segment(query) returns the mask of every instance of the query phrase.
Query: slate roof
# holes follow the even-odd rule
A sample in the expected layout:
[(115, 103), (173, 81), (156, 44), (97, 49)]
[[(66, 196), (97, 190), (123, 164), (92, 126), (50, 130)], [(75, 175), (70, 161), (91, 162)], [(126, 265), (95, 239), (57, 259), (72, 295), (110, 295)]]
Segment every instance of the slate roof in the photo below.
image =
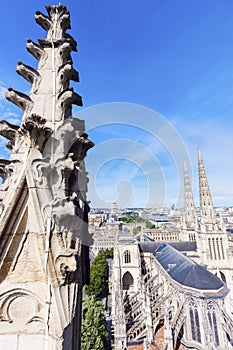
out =
[[(145, 242), (139, 242), (139, 246), (141, 251), (144, 252), (148, 252), (152, 253), (161, 246), (162, 243), (160, 242), (156, 242), (150, 238), (149, 237), (145, 237)], [(177, 250), (183, 252), (197, 251), (197, 249), (196, 242), (191, 242), (187, 241), (189, 242), (169, 242), (169, 245), (173, 247)]]
[(185, 286), (201, 290), (207, 290), (216, 291), (225, 286), (225, 284), (217, 277), (200, 265), (194, 262), (178, 251), (176, 249), (165, 243), (162, 243), (153, 254), (154, 256), (168, 274), (176, 281)]

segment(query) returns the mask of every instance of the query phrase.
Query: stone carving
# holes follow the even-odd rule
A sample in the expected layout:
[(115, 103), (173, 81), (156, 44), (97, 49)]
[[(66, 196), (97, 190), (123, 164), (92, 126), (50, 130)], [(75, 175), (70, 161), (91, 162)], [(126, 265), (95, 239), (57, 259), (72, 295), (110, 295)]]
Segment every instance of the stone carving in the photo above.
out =
[(14, 169), (14, 165), (19, 162), (18, 160), (12, 161), (4, 159), (0, 159), (0, 175), (4, 181), (12, 175)]
[(73, 275), (77, 269), (77, 261), (72, 252), (71, 254), (66, 256), (64, 255), (58, 256), (55, 261), (56, 267), (56, 269), (59, 273), (59, 280), (61, 285), (68, 284), (70, 284), (73, 280), (74, 279)]
[(77, 162), (81, 162), (84, 158), (85, 157), (88, 150), (94, 146), (93, 142), (88, 139), (87, 138), (88, 135), (84, 133), (81, 137), (77, 138), (77, 139), (73, 144), (70, 149), (70, 151), (72, 154), (72, 159)]
[[(68, 29), (70, 29), (70, 18), (69, 13), (66, 8), (65, 6), (60, 5), (59, 12), (58, 11), (57, 6), (46, 6), (47, 11), (49, 16), (47, 16), (43, 14), (39, 11), (36, 12), (35, 19), (38, 24), (44, 29), (47, 31), (47, 40), (58, 39), (62, 38), (64, 34), (64, 32)], [(54, 24), (56, 21), (56, 31), (54, 31)]]
[(48, 56), (44, 49), (39, 45), (35, 43), (30, 39), (29, 38), (26, 45), (26, 49), (39, 61), (39, 65), (41, 69), (43, 67)]
[(32, 90), (33, 93), (37, 92), (39, 84), (41, 80), (41, 76), (40, 75), (36, 70), (29, 66), (24, 64), (20, 61), (19, 61), (17, 66), (16, 69), (17, 73), (24, 77), (27, 81), (33, 85)]
[(22, 289), (14, 289), (0, 295), (0, 325), (2, 322), (15, 323), (19, 323), (19, 314), (20, 316), (21, 327), (25, 325), (29, 324), (33, 322), (43, 322), (43, 317), (40, 312), (43, 308), (43, 304), (36, 295), (29, 291)]
[(32, 114), (31, 116), (25, 119), (19, 130), (19, 133), (25, 136), (27, 145), (30, 148), (36, 148), (40, 150), (42, 152), (44, 148), (45, 143), (48, 139), (52, 133), (52, 132), (51, 128), (46, 127), (45, 124), (46, 120), (43, 118), (35, 114)]
[[(23, 118), (20, 128), (4, 121), (0, 121), (0, 134), (9, 140), (8, 147), (12, 150), (10, 160), (0, 160), (0, 176), (4, 179), (0, 194), (0, 208), (3, 212), (0, 218), (0, 271), (3, 283), (0, 287), (0, 306), (1, 310), (0, 345), (2, 333), (11, 335), (21, 331), (19, 338), (29, 333), (38, 341), (40, 334), (47, 339), (48, 347), (60, 350), (64, 348), (75, 350), (79, 349), (81, 300), (83, 283), (88, 282), (89, 270), (88, 248), (93, 239), (88, 232), (88, 217), (89, 207), (86, 196), (88, 179), (84, 162), (87, 151), (94, 145), (86, 135), (84, 121), (72, 117), (72, 104), (82, 106), (82, 97), (69, 86), (70, 80), (79, 81), (79, 74), (73, 67), (70, 51), (77, 51), (77, 43), (66, 31), (70, 26), (70, 17), (65, 5), (47, 6), (48, 16), (38, 11), (35, 16), (36, 22), (47, 31), (47, 39), (38, 39), (39, 45), (31, 40), (27, 40), (26, 49), (39, 61), (37, 70), (19, 61), (15, 70), (33, 86), (29, 96), (10, 88), (5, 97), (23, 110)], [(64, 344), (67, 340), (64, 334), (70, 328), (69, 345)], [(30, 271), (30, 278), (25, 282), (24, 271)], [(37, 349), (44, 348), (44, 343), (39, 343)], [(17, 346), (17, 350), (26, 350), (21, 345)], [(12, 281), (16, 287), (12, 290)], [(39, 303), (41, 297), (44, 304)], [(36, 271), (31, 267), (36, 265)]]
[(56, 61), (59, 66), (60, 66), (66, 62), (72, 62), (71, 55), (70, 55), (72, 48), (71, 43), (68, 41), (64, 41), (59, 47), (56, 53)]
[(70, 112), (69, 109), (73, 103), (79, 106), (82, 106), (82, 100), (81, 96), (74, 92), (73, 93), (73, 88), (69, 87), (69, 88), (64, 90), (59, 94), (58, 99), (58, 114), (62, 114), (66, 117), (65, 118), (70, 116)]
[(33, 101), (27, 95), (17, 91), (12, 88), (8, 88), (8, 92), (6, 92), (5, 96), (8, 100), (16, 105), (23, 110), (24, 113), (26, 114), (30, 113), (30, 112), (33, 107)]
[(70, 43), (72, 51), (75, 51), (76, 53), (77, 49), (77, 43), (73, 37), (69, 34), (68, 33), (64, 33), (64, 37), (66, 41)]
[[(83, 131), (83, 124), (80, 120), (68, 118), (63, 125), (59, 127), (49, 139), (43, 153), (43, 158), (39, 158), (33, 159), (30, 168), (32, 169), (37, 188), (43, 192), (45, 187), (47, 190), (47, 200), (43, 199), (44, 216), (47, 216), (50, 210), (52, 210), (53, 223), (58, 233), (70, 232), (75, 239), (80, 236), (80, 231), (83, 239), (85, 237), (85, 241), (92, 242), (86, 237), (87, 227), (87, 215), (89, 208), (85, 198), (87, 179), (85, 168), (83, 164), (83, 160), (88, 149), (94, 145), (91, 141), (87, 139), (87, 135)], [(81, 131), (76, 131), (75, 125)], [(51, 149), (54, 149), (54, 154), (51, 154)]]
[(15, 141), (17, 136), (17, 132), (19, 128), (19, 126), (14, 125), (6, 121), (2, 120), (0, 120), (0, 135), (8, 139), (9, 141), (6, 146), (8, 149), (12, 150), (13, 146), (15, 145)]
[(61, 66), (58, 71), (58, 75), (60, 80), (61, 87), (69, 88), (68, 87), (70, 86), (67, 86), (70, 79), (74, 81), (79, 82), (79, 75), (77, 71), (72, 67), (72, 62), (68, 62), (70, 61), (66, 62)]

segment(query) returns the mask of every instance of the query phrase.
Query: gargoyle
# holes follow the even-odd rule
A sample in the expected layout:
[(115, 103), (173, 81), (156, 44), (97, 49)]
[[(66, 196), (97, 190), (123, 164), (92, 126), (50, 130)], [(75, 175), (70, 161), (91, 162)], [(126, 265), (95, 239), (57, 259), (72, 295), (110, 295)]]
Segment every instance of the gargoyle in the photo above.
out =
[(12, 174), (14, 169), (14, 165), (20, 161), (16, 160), (11, 161), (13, 160), (0, 159), (0, 178), (1, 176), (4, 182), (11, 174)]

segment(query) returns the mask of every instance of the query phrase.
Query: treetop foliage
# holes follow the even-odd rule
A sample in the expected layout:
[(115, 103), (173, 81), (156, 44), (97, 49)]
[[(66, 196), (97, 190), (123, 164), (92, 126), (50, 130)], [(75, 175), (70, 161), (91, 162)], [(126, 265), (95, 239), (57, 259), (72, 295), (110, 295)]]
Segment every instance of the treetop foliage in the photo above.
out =
[[(127, 217), (123, 217), (119, 218), (119, 222), (120, 221), (123, 223), (145, 223), (146, 227), (147, 228), (151, 229), (155, 228), (155, 225), (151, 223), (148, 219), (142, 217), (134, 216), (131, 216)], [(122, 224), (121, 227), (122, 229)]]
[(107, 296), (108, 292), (108, 263), (106, 259), (105, 253), (101, 249), (93, 261), (91, 265), (90, 272), (90, 284), (87, 286), (85, 286), (85, 293), (90, 296), (93, 295), (98, 299), (101, 299)]
[(104, 309), (103, 305), (101, 301), (96, 299), (94, 295), (90, 295), (92, 296), (87, 297), (83, 300), (82, 313), (82, 325), (81, 348), (83, 350), (104, 350), (108, 348), (108, 335), (106, 322), (104, 313)]

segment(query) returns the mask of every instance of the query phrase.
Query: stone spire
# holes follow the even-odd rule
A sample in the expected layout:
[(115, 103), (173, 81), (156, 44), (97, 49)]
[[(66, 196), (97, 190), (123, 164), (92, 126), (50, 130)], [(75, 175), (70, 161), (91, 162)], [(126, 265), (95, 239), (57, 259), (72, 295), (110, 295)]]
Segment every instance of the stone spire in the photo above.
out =
[(197, 228), (197, 216), (193, 197), (192, 188), (190, 182), (190, 180), (187, 167), (186, 160), (184, 160), (184, 200), (185, 208), (184, 219), (186, 226), (187, 229), (192, 229)]
[(71, 115), (71, 109), (72, 103), (82, 107), (82, 101), (81, 96), (74, 92), (72, 87), (69, 84), (70, 80), (79, 82), (79, 73), (72, 67), (71, 51), (77, 51), (77, 42), (65, 31), (70, 28), (70, 16), (65, 6), (62, 5), (58, 6), (47, 6), (48, 17), (37, 10), (35, 17), (36, 21), (41, 27), (47, 31), (47, 39), (39, 39), (39, 45), (29, 39), (26, 46), (27, 50), (38, 60), (38, 70), (19, 62), (16, 68), (17, 73), (24, 77), (32, 85), (30, 97), (10, 88), (6, 95), (7, 99), (19, 106), (23, 111), (23, 122), (31, 115), (40, 115), (42, 110), (44, 121), (52, 123), (62, 121)]
[(199, 186), (200, 204), (200, 208), (201, 224), (205, 225), (207, 230), (213, 230), (215, 225), (216, 225), (216, 217), (214, 207), (213, 205), (210, 191), (206, 174), (202, 157), (200, 149), (198, 147), (198, 160), (199, 182)]
[(46, 6), (47, 16), (37, 11), (35, 17), (36, 21), (47, 33), (46, 39), (39, 39), (38, 44), (29, 39), (26, 48), (39, 61), (37, 70), (19, 61), (16, 71), (31, 84), (30, 97), (10, 87), (6, 95), (7, 99), (22, 109), (23, 113), (21, 127), (0, 120), (0, 134), (9, 140), (7, 146), (11, 151), (10, 160), (0, 159), (0, 172), (3, 182), (0, 192), (0, 305), (1, 312), (0, 323), (0, 348), (7, 346), (12, 349), (22, 350), (33, 349), (58, 349), (80, 350), (82, 286), (88, 282), (89, 268), (89, 247), (93, 241), (88, 232), (88, 214), (89, 208), (86, 196), (88, 180), (84, 160), (86, 153), (93, 145), (85, 133), (84, 121), (72, 117), (72, 104), (82, 106), (82, 99), (70, 86), (70, 79), (76, 82), (80, 79), (78, 73), (72, 66), (71, 51), (77, 51), (77, 43), (66, 31), (70, 26), (70, 15), (64, 5)]

